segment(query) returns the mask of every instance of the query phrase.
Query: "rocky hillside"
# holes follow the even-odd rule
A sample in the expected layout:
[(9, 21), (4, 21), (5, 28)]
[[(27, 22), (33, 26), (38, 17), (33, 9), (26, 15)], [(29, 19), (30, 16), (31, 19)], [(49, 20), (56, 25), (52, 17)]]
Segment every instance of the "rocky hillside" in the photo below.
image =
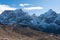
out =
[[(0, 39), (3, 40), (60, 40), (60, 35), (58, 35), (60, 34), (56, 35), (52, 33), (51, 34), (40, 31), (37, 31), (32, 29), (28, 27), (24, 28), (20, 26), (19, 27), (21, 28), (14, 28), (14, 29), (11, 27), (17, 27), (19, 26), (7, 25), (0, 25), (0, 29), (1, 27), (0, 32)], [(4, 27), (5, 27), (5, 28), (4, 29)]]

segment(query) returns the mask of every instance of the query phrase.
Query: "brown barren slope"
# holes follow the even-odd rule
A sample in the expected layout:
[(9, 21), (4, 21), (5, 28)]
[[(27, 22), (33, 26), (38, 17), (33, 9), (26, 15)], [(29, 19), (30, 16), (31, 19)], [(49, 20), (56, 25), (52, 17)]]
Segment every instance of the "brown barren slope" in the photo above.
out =
[[(56, 35), (58, 36), (51, 34), (49, 34), (44, 32), (38, 31), (28, 28), (30, 27), (22, 28), (18, 29), (20, 30), (15, 29), (17, 30), (12, 30), (11, 26), (12, 27), (14, 26), (4, 25), (0, 25), (1, 29), (0, 30), (0, 40), (2, 39), (11, 40), (60, 40), (60, 35)], [(17, 27), (17, 26), (16, 25), (16, 27)], [(4, 29), (4, 27), (5, 27), (5, 28)]]

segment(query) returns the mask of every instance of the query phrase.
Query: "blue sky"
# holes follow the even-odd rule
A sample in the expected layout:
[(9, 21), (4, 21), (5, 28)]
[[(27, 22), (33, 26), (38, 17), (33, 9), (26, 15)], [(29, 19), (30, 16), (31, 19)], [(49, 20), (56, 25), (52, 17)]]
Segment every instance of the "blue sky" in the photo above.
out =
[[(36, 15), (42, 14), (50, 9), (52, 9), (58, 13), (60, 12), (60, 0), (0, 0), (0, 8), (1, 10), (0, 11), (3, 10), (4, 11), (6, 9), (7, 11), (9, 8), (11, 11), (13, 9), (21, 8), (30, 13), (29, 14), (32, 14), (35, 13)], [(27, 10), (27, 9), (29, 9)], [(3, 7), (4, 6), (4, 7)], [(2, 9), (1, 8), (2, 8)], [(4, 8), (4, 9), (3, 9)]]

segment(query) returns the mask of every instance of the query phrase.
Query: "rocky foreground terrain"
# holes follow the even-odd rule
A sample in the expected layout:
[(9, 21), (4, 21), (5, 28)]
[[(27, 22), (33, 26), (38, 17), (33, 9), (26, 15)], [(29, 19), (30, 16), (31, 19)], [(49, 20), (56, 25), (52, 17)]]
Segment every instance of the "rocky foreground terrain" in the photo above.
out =
[[(9, 25), (0, 25), (0, 40), (60, 40), (60, 35), (58, 34), (54, 35), (56, 34), (50, 33), (50, 34), (45, 32), (37, 31), (32, 29), (28, 27), (22, 27), (19, 25), (20, 26), (14, 25), (15, 26)], [(14, 27), (14, 28), (13, 29), (13, 27)], [(20, 28), (17, 28), (18, 27)]]

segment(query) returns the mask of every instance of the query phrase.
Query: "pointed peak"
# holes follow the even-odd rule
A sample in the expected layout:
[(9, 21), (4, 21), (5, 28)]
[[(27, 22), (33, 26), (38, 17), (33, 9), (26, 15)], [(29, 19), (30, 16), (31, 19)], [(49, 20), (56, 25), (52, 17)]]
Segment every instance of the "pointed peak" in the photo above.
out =
[(37, 17), (36, 14), (32, 14), (32, 17), (35, 18)]
[(17, 9), (13, 11), (16, 13), (23, 13), (25, 12), (21, 9)]
[(24, 11), (21, 9), (17, 9), (14, 11)]
[(50, 9), (48, 10), (52, 11), (54, 10)]
[(55, 12), (51, 9), (49, 9), (48, 12)]
[(51, 9), (49, 10), (47, 10), (49, 11), (45, 13), (48, 15), (55, 15), (57, 13)]

